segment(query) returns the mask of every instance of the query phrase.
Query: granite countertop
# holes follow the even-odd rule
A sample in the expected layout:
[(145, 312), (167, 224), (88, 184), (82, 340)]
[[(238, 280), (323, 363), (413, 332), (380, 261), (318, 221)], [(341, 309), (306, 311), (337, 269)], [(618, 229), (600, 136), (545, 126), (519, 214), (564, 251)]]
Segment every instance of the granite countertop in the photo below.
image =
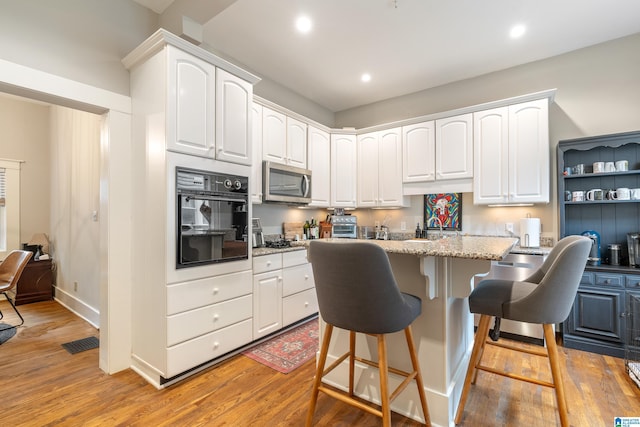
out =
[(297, 244), (297, 242), (292, 242), (292, 246), (284, 248), (266, 248), (268, 247), (254, 248), (252, 250), (252, 255), (253, 257), (266, 255), (285, 252), (296, 251), (306, 249), (306, 246)]
[[(368, 240), (368, 242), (379, 245), (388, 253), (409, 254), (420, 256), (435, 256), (490, 260), (502, 260), (512, 249), (519, 239), (507, 237), (456, 236), (437, 240), (430, 240), (416, 239), (400, 241), (392, 240)], [(339, 243), (346, 243), (355, 241), (350, 239), (322, 239), (322, 240)], [(297, 246), (308, 246), (309, 241), (293, 242)]]

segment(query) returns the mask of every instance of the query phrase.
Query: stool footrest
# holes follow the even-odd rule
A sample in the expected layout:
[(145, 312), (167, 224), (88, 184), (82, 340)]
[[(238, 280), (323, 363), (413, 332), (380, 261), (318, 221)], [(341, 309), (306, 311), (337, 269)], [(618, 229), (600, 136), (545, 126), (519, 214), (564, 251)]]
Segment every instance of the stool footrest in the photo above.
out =
[(552, 388), (556, 388), (554, 384), (549, 382), (536, 379), (500, 370), (482, 365), (478, 365), (475, 369), (481, 370), (513, 379)]

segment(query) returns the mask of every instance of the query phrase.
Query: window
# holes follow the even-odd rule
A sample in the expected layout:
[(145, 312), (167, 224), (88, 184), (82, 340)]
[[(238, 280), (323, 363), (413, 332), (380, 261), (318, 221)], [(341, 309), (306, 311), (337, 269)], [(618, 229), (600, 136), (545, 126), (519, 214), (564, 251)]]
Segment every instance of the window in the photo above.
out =
[(3, 259), (9, 251), (20, 248), (20, 173), (21, 161), (0, 159), (0, 259)]

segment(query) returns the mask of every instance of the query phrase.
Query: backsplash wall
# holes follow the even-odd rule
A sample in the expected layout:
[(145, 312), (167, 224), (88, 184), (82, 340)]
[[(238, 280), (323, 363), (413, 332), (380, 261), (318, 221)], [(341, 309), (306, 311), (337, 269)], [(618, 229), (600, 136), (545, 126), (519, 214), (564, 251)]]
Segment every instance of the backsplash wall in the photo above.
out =
[[(553, 218), (548, 217), (549, 210), (546, 205), (526, 207), (490, 207), (473, 205), (473, 193), (463, 193), (462, 212), (462, 233), (474, 235), (507, 236), (511, 235), (505, 230), (505, 224), (509, 223), (513, 224), (515, 237), (519, 236), (519, 220), (528, 216), (541, 218), (542, 230), (542, 236), (555, 239), (557, 237), (553, 231)], [(423, 196), (410, 196), (411, 207), (400, 209), (358, 209), (347, 212), (357, 217), (358, 225), (374, 227), (377, 221), (382, 225), (387, 225), (392, 233), (403, 231), (412, 232), (419, 222), (423, 228)], [(316, 221), (323, 220), (331, 211), (324, 209), (314, 209), (291, 207), (273, 204), (253, 205), (253, 216), (261, 219), (264, 234), (282, 234), (282, 222), (303, 222), (314, 217)], [(403, 222), (406, 230), (402, 230)]]

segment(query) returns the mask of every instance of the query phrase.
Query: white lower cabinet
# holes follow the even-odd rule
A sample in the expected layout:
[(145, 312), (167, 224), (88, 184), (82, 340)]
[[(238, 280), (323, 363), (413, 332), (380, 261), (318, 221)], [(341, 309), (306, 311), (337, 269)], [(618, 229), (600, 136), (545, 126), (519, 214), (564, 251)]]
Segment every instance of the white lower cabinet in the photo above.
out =
[(253, 280), (254, 292), (253, 296), (254, 340), (277, 331), (295, 322), (318, 312), (318, 307), (311, 266), (306, 259), (306, 250), (299, 250), (255, 257), (253, 258), (254, 272)]
[(167, 351), (167, 378), (179, 374), (208, 361), (219, 357), (250, 342), (252, 340), (247, 341), (247, 337), (251, 337), (252, 333), (252, 319), (247, 319), (243, 321), (224, 328), (171, 347)]
[(167, 286), (166, 355), (166, 367), (163, 377), (169, 378), (223, 355), (228, 352), (249, 343), (253, 340), (252, 325), (253, 306), (252, 279), (251, 270), (216, 276)]

